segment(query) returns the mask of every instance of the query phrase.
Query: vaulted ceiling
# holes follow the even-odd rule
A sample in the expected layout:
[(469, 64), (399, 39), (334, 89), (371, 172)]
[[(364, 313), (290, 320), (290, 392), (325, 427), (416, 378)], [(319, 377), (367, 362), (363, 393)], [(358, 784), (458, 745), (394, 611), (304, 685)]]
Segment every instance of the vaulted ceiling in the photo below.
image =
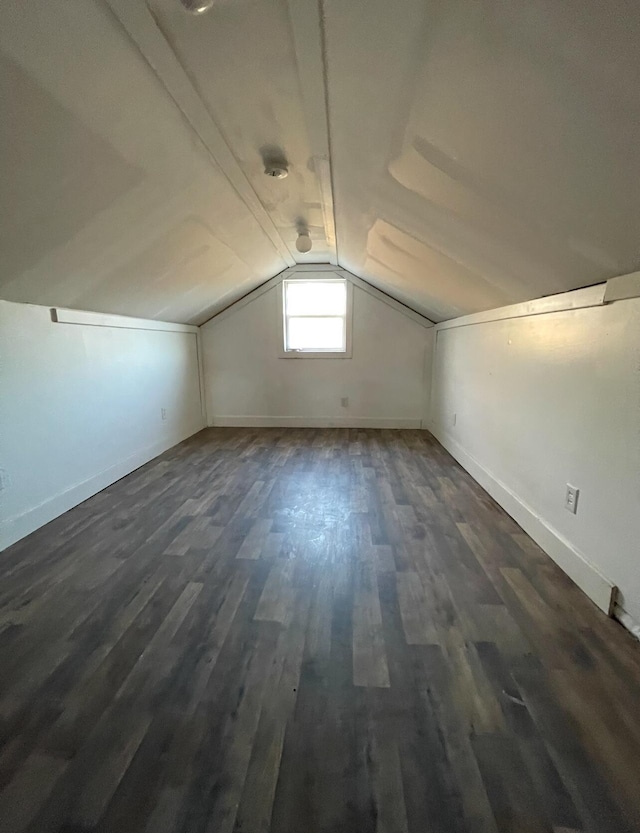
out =
[[(178, 0), (4, 0), (0, 7), (0, 298), (197, 324), (294, 262), (336, 262), (436, 321), (587, 285), (640, 268), (640, 4), (632, 0), (220, 0), (205, 15), (189, 15)], [(287, 163), (290, 176), (280, 180), (265, 176), (265, 163)], [(309, 231), (314, 248), (303, 255), (295, 247), (298, 231)]]

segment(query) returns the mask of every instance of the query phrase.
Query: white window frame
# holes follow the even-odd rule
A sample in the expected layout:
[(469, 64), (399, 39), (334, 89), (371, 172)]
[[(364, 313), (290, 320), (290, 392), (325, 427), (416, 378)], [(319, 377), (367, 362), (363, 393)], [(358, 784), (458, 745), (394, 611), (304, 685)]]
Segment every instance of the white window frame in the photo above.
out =
[[(280, 345), (279, 358), (308, 359), (352, 359), (352, 320), (353, 298), (353, 285), (348, 279), (339, 275), (325, 274), (310, 275), (306, 272), (301, 274), (283, 279), (278, 290), (278, 324), (280, 331), (279, 341)], [(344, 283), (346, 290), (346, 310), (344, 318), (345, 326), (345, 351), (339, 351), (319, 350), (315, 351), (305, 350), (286, 350), (287, 329), (285, 295), (287, 285), (296, 282), (319, 281), (325, 283)], [(323, 315), (319, 316), (294, 316), (297, 317), (314, 317), (325, 318), (334, 316)]]

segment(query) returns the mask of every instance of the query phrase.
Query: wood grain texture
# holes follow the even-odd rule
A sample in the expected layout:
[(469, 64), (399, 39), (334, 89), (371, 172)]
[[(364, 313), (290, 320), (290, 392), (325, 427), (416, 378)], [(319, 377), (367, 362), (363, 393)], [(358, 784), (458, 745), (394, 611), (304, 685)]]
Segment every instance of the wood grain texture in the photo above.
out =
[(640, 647), (617, 624), (605, 617), (426, 432), (343, 429), (209, 429), (186, 441), (7, 550), (0, 558), (0, 833), (424, 833), (554, 833), (640, 833)]

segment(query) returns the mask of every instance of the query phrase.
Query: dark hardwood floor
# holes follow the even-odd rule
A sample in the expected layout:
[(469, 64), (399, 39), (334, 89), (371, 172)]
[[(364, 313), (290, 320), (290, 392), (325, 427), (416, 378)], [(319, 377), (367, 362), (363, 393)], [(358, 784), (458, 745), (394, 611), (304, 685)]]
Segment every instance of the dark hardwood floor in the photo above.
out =
[(176, 447), (0, 555), (0, 832), (5, 833), (233, 833), (472, 833), (574, 831), (617, 833), (640, 830), (640, 647), (621, 627), (601, 613), (425, 431), (210, 429)]

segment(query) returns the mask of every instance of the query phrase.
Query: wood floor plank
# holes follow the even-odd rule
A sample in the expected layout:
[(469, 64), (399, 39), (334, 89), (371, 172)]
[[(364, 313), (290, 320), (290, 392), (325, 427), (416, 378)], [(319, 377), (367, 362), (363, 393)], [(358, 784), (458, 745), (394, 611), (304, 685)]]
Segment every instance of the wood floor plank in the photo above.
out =
[(550, 826), (543, 804), (536, 800), (536, 794), (527, 774), (514, 739), (505, 735), (481, 734), (472, 737), (472, 744), (493, 811), (498, 830), (505, 833), (548, 833)]
[(433, 622), (430, 618), (427, 602), (419, 573), (411, 571), (396, 573), (397, 590), (398, 598), (407, 644), (438, 644), (439, 639)]
[[(295, 709), (305, 645), (313, 585), (310, 580), (303, 580), (299, 582), (293, 611), (288, 624), (280, 633), (267, 680), (260, 719), (235, 824), (237, 833), (269, 830), (286, 729)], [(303, 575), (309, 571), (305, 565), (301, 565), (300, 571)]]
[(376, 571), (370, 563), (360, 563), (356, 571), (353, 610), (353, 683), (357, 686), (390, 687), (389, 677), (384, 640)]
[(596, 608), (425, 430), (231, 428), (204, 430), (18, 543), (0, 555), (0, 833), (347, 833), (640, 833), (640, 645)]
[(374, 718), (370, 727), (370, 744), (368, 749), (371, 765), (371, 789), (376, 811), (376, 833), (408, 833), (408, 824), (404, 799), (404, 790), (399, 750), (397, 742), (384, 727), (379, 720)]
[(255, 521), (247, 535), (238, 552), (235, 558), (242, 559), (249, 559), (254, 560), (259, 558), (265, 545), (265, 538), (268, 538), (270, 529), (272, 525), (272, 519), (260, 519)]
[(72, 822), (88, 828), (97, 825), (133, 758), (144, 737), (151, 722), (151, 715), (139, 715), (131, 713), (127, 719), (112, 726), (112, 736), (116, 742), (108, 751), (101, 755), (100, 759), (84, 783), (79, 797), (72, 813)]
[(0, 796), (0, 833), (22, 833), (37, 814), (39, 806), (54, 789), (58, 778), (66, 769), (66, 760), (36, 753), (28, 758), (13, 780), (5, 788)]
[(289, 559), (278, 559), (272, 566), (254, 617), (257, 620), (285, 623), (291, 615), (294, 595), (293, 584), (293, 578), (295, 567), (294, 561)]

